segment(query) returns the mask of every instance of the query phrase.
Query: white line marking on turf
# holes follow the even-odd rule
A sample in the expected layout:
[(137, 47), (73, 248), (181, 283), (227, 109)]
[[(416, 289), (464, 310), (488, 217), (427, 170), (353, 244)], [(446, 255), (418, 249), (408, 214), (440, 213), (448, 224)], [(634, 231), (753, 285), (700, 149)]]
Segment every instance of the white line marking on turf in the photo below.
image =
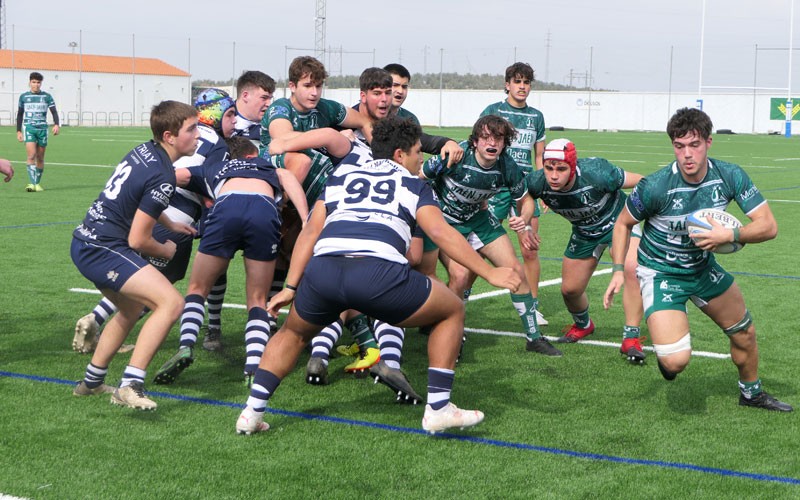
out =
[(772, 202), (777, 202), (796, 203), (800, 203), (800, 200), (792, 200), (774, 199), (770, 199), (767, 201)]
[(141, 140), (137, 138), (125, 139), (100, 139), (94, 138), (90, 141), (97, 142), (126, 142), (130, 143), (134, 142), (138, 143), (142, 141)]
[[(494, 330), (469, 328), (465, 327), (465, 332), (499, 336), (517, 337), (524, 338), (527, 336), (522, 333), (498, 331)], [(585, 340), (581, 340), (576, 343), (604, 347), (612, 347), (617, 349), (621, 348), (621, 344), (607, 341)], [(715, 358), (716, 359), (730, 359), (730, 354), (701, 351), (692, 351), (692, 356)], [(560, 337), (544, 336), (549, 340), (553, 342)], [(643, 346), (643, 350), (653, 352), (653, 348), (649, 346)]]
[[(474, 333), (499, 336), (517, 337), (524, 338), (525, 334), (516, 332), (512, 332), (484, 329), (469, 328), (465, 326), (464, 331), (468, 333)], [(692, 351), (693, 356), (714, 358), (719, 359), (730, 359), (730, 354), (699, 351)], [(619, 348), (621, 344), (612, 342), (589, 340), (582, 340), (577, 343), (597, 346)], [(470, 296), (469, 301), (496, 296), (508, 293), (508, 290), (503, 289)], [(100, 295), (99, 291), (95, 289), (75, 288), (70, 288), (70, 292)], [(561, 283), (561, 278), (540, 282), (540, 288)], [(238, 309), (245, 310), (247, 305), (223, 303), (224, 308)], [(608, 274), (612, 272), (611, 267), (594, 272), (592, 276), (604, 274)], [(559, 337), (545, 336), (551, 341), (555, 341)], [(288, 314), (288, 309), (280, 309), (281, 314)], [(643, 349), (647, 351), (653, 351), (652, 347), (644, 346)]]
[[(470, 301), (497, 296), (510, 293), (507, 289), (502, 289), (469, 296), (469, 301)], [(552, 280), (543, 281), (538, 284), (540, 288), (559, 284), (563, 281), (560, 277)], [(613, 269), (609, 268), (596, 271), (591, 276), (597, 276), (611, 273)]]

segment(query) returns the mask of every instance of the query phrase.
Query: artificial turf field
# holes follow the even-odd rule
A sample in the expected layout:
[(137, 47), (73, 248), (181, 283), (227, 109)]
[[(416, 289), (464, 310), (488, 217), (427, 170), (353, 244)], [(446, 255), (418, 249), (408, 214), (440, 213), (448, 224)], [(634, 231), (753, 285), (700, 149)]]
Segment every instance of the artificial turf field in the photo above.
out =
[[(24, 149), (9, 126), (0, 130), (0, 155), (13, 160), (17, 175), (0, 190), (0, 494), (32, 498), (648, 498), (790, 498), (800, 496), (800, 431), (797, 413), (779, 414), (738, 407), (737, 371), (727, 356), (728, 340), (703, 314), (690, 305), (694, 356), (689, 368), (670, 384), (661, 378), (652, 355), (644, 366), (630, 366), (618, 352), (623, 318), (620, 300), (610, 312), (602, 309), (602, 295), (610, 277), (602, 273), (591, 281), (588, 292), (597, 329), (587, 342), (563, 346), (564, 356), (556, 359), (525, 353), (519, 319), (505, 294), (491, 295), (491, 287), (479, 280), (467, 309), (468, 340), (456, 378), (452, 400), (461, 407), (483, 409), (487, 419), (476, 428), (435, 437), (425, 436), (420, 427), (423, 407), (398, 405), (387, 388), (341, 372), (348, 359), (332, 358), (330, 386), (310, 386), (304, 382), (306, 354), (272, 399), (266, 418), (273, 428), (267, 433), (249, 437), (235, 435), (234, 424), (248, 393), (242, 384), (244, 311), (234, 306), (244, 303), (242, 259), (232, 262), (223, 320), (224, 354), (196, 350), (196, 361), (172, 387), (151, 384), (156, 369), (178, 348), (178, 327), (174, 327), (149, 369), (147, 389), (160, 406), (155, 413), (142, 413), (110, 405), (107, 397), (77, 398), (70, 394), (90, 358), (70, 350), (75, 321), (91, 310), (99, 296), (75, 290), (92, 288), (68, 257), (71, 234), (125, 152), (149, 137), (145, 128), (63, 128), (59, 137), (50, 136), (42, 193), (25, 193)], [(800, 240), (797, 229), (800, 206), (800, 139), (775, 136), (715, 135), (710, 156), (743, 165), (768, 200), (780, 226), (778, 238), (718, 259), (741, 285), (758, 330), (762, 380), (767, 391), (797, 407), (800, 403), (797, 379), (798, 267), (794, 260)], [(602, 156), (625, 169), (646, 174), (672, 161), (672, 151), (665, 133), (548, 132), (549, 140), (563, 135), (575, 141), (580, 156)], [(557, 281), (569, 226), (555, 214), (545, 214), (540, 221), (542, 270), (541, 307), (550, 324), (543, 332), (553, 338), (572, 321), (563, 306)], [(403, 366), (416, 389), (424, 393), (426, 378), (425, 338), (412, 329), (407, 332)], [(129, 355), (118, 355), (109, 369), (108, 382), (116, 385)], [(432, 133), (464, 138), (467, 129), (431, 129)], [(607, 253), (597, 270), (610, 268)], [(728, 209), (742, 220), (737, 206)]]

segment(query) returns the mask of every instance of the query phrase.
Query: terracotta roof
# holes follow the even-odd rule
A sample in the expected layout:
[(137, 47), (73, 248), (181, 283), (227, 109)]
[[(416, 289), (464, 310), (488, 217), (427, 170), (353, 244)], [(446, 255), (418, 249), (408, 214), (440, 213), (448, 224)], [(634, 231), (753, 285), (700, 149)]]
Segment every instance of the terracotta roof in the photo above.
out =
[(121, 73), (132, 74), (135, 66), (135, 74), (148, 75), (180, 76), (187, 77), (191, 74), (158, 59), (150, 58), (110, 56), (64, 53), (43, 52), (1, 49), (0, 54), (0, 68), (12, 68), (12, 52), (13, 54), (13, 67), (17, 69), (49, 71), (75, 71), (106, 73)]

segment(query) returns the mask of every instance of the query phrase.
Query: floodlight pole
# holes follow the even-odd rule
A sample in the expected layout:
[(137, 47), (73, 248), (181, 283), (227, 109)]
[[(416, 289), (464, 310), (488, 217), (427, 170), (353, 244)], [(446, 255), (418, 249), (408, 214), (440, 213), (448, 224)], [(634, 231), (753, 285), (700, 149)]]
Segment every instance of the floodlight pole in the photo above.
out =
[(443, 98), (443, 57), (444, 49), (440, 47), (440, 55), (439, 88), (439, 124), (438, 122), (439, 127), (442, 127), (442, 110), (443, 102), (442, 104)]
[(789, 46), (788, 69), (788, 74), (787, 95), (785, 117), (785, 137), (790, 138), (792, 134), (793, 103), (792, 96), (792, 64), (793, 42), (793, 28), (794, 6), (794, 0), (790, 0), (790, 9), (789, 20), (790, 24), (789, 35)]
[(700, 54), (699, 73), (698, 90), (697, 107), (701, 110), (703, 109), (702, 88), (703, 69), (704, 47), (705, 16), (706, 14), (706, 0), (703, 0), (702, 5), (700, 44)]

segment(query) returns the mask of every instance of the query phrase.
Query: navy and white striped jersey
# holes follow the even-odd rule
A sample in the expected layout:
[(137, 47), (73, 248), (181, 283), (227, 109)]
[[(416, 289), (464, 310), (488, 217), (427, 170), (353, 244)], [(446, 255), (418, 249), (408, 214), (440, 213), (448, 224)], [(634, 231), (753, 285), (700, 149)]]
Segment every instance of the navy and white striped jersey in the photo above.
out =
[(247, 138), (256, 146), (260, 146), (261, 140), (261, 121), (256, 122), (249, 120), (237, 112), (233, 135), (234, 136), (241, 136)]
[[(180, 158), (174, 164), (174, 168), (185, 168), (197, 166), (207, 163), (212, 164), (222, 162), (228, 158), (228, 149), (224, 140), (209, 126), (202, 124), (198, 124), (198, 129), (200, 133), (196, 150), (194, 155)], [(201, 196), (188, 190), (178, 187), (176, 191), (177, 196), (173, 197), (169, 206), (165, 211), (168, 217), (174, 221), (189, 224), (195, 224), (201, 216), (204, 205)]]
[(341, 165), (350, 165), (361, 166), (373, 160), (373, 154), (371, 148), (366, 142), (366, 141), (357, 137), (355, 141), (351, 141), (351, 151), (337, 164), (337, 168)]
[(282, 196), (282, 188), (277, 175), (276, 169), (268, 159), (254, 157), (245, 159), (235, 159), (219, 162), (207, 162), (202, 165), (188, 168), (191, 175), (187, 189), (212, 199), (216, 200), (225, 180), (232, 178), (252, 178), (264, 180), (274, 188), (276, 204), (280, 203)]
[(80, 240), (92, 242), (127, 242), (132, 222), (137, 210), (141, 210), (156, 220), (168, 206), (175, 190), (176, 178), (172, 162), (164, 149), (153, 141), (139, 145), (126, 155), (107, 182), (104, 189), (90, 207), (83, 221), (73, 232), (74, 237)]
[(341, 164), (330, 177), (320, 198), (325, 203), (326, 217), (323, 229), (314, 248), (314, 255), (348, 255), (369, 256), (404, 264), (408, 262), (405, 255), (408, 250), (411, 238), (416, 228), (416, 213), (419, 208), (429, 205), (439, 207), (438, 200), (428, 184), (410, 173), (403, 167), (388, 159), (370, 161), (363, 165)]

